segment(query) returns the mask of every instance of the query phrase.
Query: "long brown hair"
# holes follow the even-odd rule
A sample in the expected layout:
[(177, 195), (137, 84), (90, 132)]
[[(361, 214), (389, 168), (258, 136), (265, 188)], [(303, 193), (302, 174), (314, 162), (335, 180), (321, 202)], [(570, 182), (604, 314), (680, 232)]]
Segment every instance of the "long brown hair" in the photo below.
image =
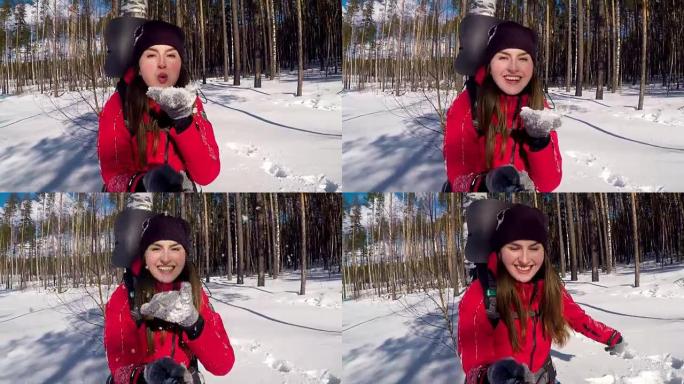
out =
[[(138, 147), (138, 159), (140, 167), (147, 165), (147, 132), (152, 132), (154, 137), (153, 146), (153, 150), (156, 152), (158, 145), (160, 129), (155, 119), (150, 119), (149, 123), (144, 122), (143, 116), (149, 115), (149, 107), (147, 93), (148, 87), (139, 73), (140, 67), (136, 63), (135, 68), (136, 76), (127, 87), (124, 107), (126, 114), (128, 127), (135, 134)], [(185, 87), (190, 81), (190, 75), (184, 62), (181, 62), (179, 77), (174, 87)]]
[[(149, 302), (156, 292), (155, 287), (156, 279), (152, 276), (147, 268), (142, 268), (135, 288), (135, 299), (134, 297), (135, 308), (140, 308), (144, 303)], [(175, 281), (190, 281), (192, 288), (192, 292), (193, 304), (199, 313), (201, 305), (201, 293), (202, 287), (200, 278), (192, 262), (186, 258), (186, 262), (184, 267), (180, 274)], [(146, 331), (147, 345), (147, 351), (148, 355), (154, 354), (155, 348), (153, 338), (154, 331), (148, 326)], [(166, 331), (161, 331), (163, 338)], [(145, 320), (151, 320), (146, 317)]]
[[(486, 69), (487, 73), (477, 97), (477, 119), (480, 129), (486, 136), (486, 148), (485, 148), (487, 168), (491, 168), (494, 160), (495, 139), (497, 134), (501, 134), (503, 138), (501, 152), (498, 156), (503, 157), (506, 150), (506, 145), (510, 132), (506, 125), (507, 105), (501, 106), (501, 98), (504, 94), (496, 84), (492, 78), (490, 65)], [(536, 110), (542, 110), (544, 107), (544, 95), (541, 83), (535, 71), (534, 71), (529, 83), (523, 90), (520, 95), (524, 94), (528, 95), (528, 101), (527, 106)], [(496, 125), (493, 124), (494, 116), (496, 116)]]
[[(542, 291), (536, 294), (541, 294), (539, 310), (539, 314), (543, 327), (544, 336), (553, 340), (557, 345), (562, 346), (566, 343), (570, 336), (567, 322), (563, 316), (562, 283), (556, 271), (545, 255), (542, 266), (535, 276), (532, 281), (536, 284), (536, 280), (541, 277), (544, 282)], [(520, 351), (520, 341), (525, 338), (527, 321), (529, 316), (528, 312), (524, 309), (515, 287), (516, 280), (508, 273), (500, 257), (497, 263), (496, 295), (497, 310), (508, 331), (509, 339), (514, 351)], [(514, 313), (520, 320), (522, 334), (519, 338), (514, 321)]]

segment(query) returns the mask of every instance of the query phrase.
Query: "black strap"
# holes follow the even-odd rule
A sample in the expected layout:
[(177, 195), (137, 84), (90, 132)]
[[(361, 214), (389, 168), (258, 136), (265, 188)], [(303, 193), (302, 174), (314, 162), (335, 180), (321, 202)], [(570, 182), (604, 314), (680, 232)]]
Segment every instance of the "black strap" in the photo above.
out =
[(468, 94), (470, 102), (471, 110), (471, 115), (473, 126), (477, 132), (478, 136), (484, 135), (484, 131), (479, 127), (479, 122), (477, 119), (477, 109), (478, 85), (473, 75), (466, 80), (465, 84), (465, 88)]
[(484, 299), (484, 304), (488, 320), (491, 322), (492, 328), (496, 328), (500, 319), (500, 316), (497, 310), (496, 293), (496, 281), (493, 274), (488, 268), (486, 263), (479, 263), (476, 265), (477, 277), (482, 287)]
[(135, 290), (137, 279), (129, 268), (126, 268), (124, 272), (123, 278), (123, 282), (128, 292), (128, 298), (129, 308), (132, 316), (135, 322), (137, 327), (139, 328), (143, 321), (143, 320), (139, 313), (139, 309), (135, 305)]

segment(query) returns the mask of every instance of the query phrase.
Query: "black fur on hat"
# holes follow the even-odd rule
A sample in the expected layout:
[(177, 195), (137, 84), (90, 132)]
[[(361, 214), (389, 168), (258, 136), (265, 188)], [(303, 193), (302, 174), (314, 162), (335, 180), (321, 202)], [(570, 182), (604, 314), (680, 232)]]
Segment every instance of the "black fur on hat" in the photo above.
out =
[(164, 214), (158, 214), (146, 220), (143, 224), (143, 231), (140, 242), (139, 249), (140, 256), (144, 254), (148, 246), (157, 241), (164, 240), (172, 240), (182, 245), (186, 253), (186, 257), (190, 257), (191, 251), (190, 226), (184, 219)]
[(504, 245), (517, 240), (530, 240), (540, 242), (547, 250), (548, 234), (548, 221), (547, 216), (538, 209), (522, 204), (516, 204), (511, 207), (500, 211), (497, 216), (497, 226), (492, 241), (492, 249), (499, 251)]
[(132, 59), (137, 63), (144, 51), (150, 47), (156, 45), (168, 45), (174, 47), (179, 53), (182, 59), (185, 57), (185, 39), (184, 34), (180, 28), (175, 25), (159, 20), (153, 20), (146, 22), (137, 28), (134, 35), (134, 47)]
[(489, 30), (489, 38), (484, 58), (483, 65), (488, 65), (497, 52), (510, 48), (515, 48), (520, 49), (528, 53), (532, 58), (533, 62), (536, 62), (537, 50), (537, 34), (532, 30), (517, 23), (509, 21), (505, 21), (496, 25)]

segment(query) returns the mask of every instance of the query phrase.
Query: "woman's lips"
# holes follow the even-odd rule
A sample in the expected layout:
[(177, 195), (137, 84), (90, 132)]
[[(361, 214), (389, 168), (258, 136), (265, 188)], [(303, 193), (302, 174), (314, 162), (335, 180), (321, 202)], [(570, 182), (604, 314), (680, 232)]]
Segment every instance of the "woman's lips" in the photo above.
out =
[(168, 81), (168, 75), (166, 74), (159, 74), (157, 77), (159, 83), (164, 84)]

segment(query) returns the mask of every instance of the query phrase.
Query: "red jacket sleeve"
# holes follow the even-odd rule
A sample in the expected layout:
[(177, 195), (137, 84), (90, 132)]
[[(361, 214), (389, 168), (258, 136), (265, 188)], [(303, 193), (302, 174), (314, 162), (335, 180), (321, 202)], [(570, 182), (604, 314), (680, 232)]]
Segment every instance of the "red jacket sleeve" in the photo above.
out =
[(179, 134), (176, 132), (175, 128), (170, 130), (171, 137), (173, 138), (184, 161), (186, 169), (193, 181), (201, 185), (206, 185), (210, 183), (218, 176), (220, 169), (220, 165), (219, 152), (211, 123), (205, 117), (203, 106), (198, 96), (196, 103), (197, 110), (189, 127)]
[(449, 109), (447, 115), (443, 147), (443, 153), (448, 179), (454, 192), (465, 192), (470, 191), (474, 178), (483, 171), (478, 165), (478, 160), (483, 158), (481, 146), (478, 142), (477, 134), (472, 123), (471, 108), (468, 93), (464, 91), (457, 98)]
[(563, 287), (563, 314), (571, 328), (589, 338), (601, 343), (608, 345), (609, 341), (615, 330), (602, 323), (595, 320), (585, 313), (578, 304), (576, 304), (567, 291)]
[(558, 137), (556, 131), (550, 132), (550, 141), (548, 145), (539, 151), (532, 151), (525, 143), (529, 164), (528, 174), (533, 181), (538, 191), (543, 192), (552, 192), (560, 183), (562, 176), (562, 160), (558, 143)]
[(138, 338), (136, 326), (130, 313), (126, 290), (124, 286), (120, 285), (107, 303), (105, 311), (104, 332), (104, 343), (108, 364), (115, 384), (126, 384), (137, 381), (137, 377), (142, 374), (144, 366), (141, 362), (144, 358), (144, 352), (138, 346)]
[(235, 361), (234, 352), (230, 342), (222, 320), (219, 314), (213, 310), (204, 291), (202, 291), (202, 307), (200, 314), (204, 320), (204, 327), (200, 334), (200, 336), (193, 340), (188, 340), (184, 333), (184, 340), (206, 369), (211, 373), (218, 376), (226, 375), (232, 368)]
[(136, 173), (137, 168), (134, 162), (133, 148), (131, 144), (131, 136), (125, 125), (121, 103), (118, 93), (114, 93), (106, 103), (99, 117), (98, 142), (97, 143), (98, 155), (102, 177), (105, 185), (105, 190), (109, 192), (127, 192), (127, 187), (131, 179)]
[(482, 372), (482, 368), (487, 366), (496, 360), (494, 349), (494, 331), (487, 317), (484, 306), (482, 289), (480, 283), (475, 280), (466, 291), (459, 305), (458, 332), (458, 352), (461, 359), (462, 368), (466, 374), (466, 382), (478, 382), (474, 379)]

